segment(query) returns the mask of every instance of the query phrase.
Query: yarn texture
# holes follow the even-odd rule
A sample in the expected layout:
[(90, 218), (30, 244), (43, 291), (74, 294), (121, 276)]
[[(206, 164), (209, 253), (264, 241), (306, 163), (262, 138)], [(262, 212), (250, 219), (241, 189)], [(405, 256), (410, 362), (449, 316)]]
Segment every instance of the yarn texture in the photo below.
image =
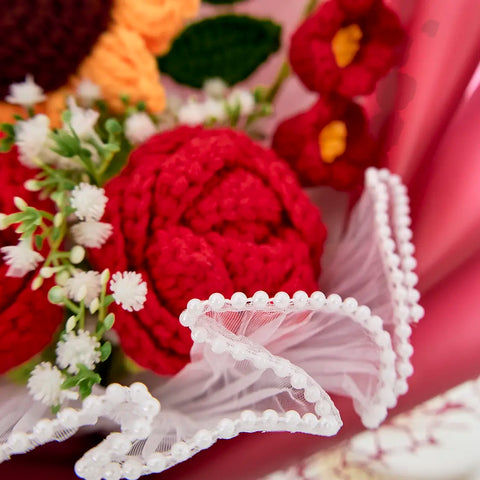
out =
[[(369, 131), (368, 122), (363, 108), (357, 104), (345, 98), (335, 95), (331, 96), (322, 96), (316, 104), (309, 110), (286, 120), (279, 125), (274, 135), (272, 145), (278, 155), (288, 161), (290, 165), (298, 175), (302, 184), (307, 186), (318, 185), (328, 185), (339, 190), (352, 190), (363, 182), (364, 172), (367, 167), (376, 165), (375, 142)], [(346, 135), (343, 152), (334, 159), (325, 157), (325, 148), (322, 152), (322, 132), (337, 122), (341, 122), (345, 129)]]
[[(63, 319), (63, 312), (61, 308), (50, 303), (47, 298), (48, 290), (53, 284), (47, 280), (42, 287), (35, 291), (31, 291), (31, 281), (39, 272), (33, 272), (22, 278), (5, 277), (8, 267), (0, 255), (0, 374), (28, 360), (44, 349), (51, 341), (56, 330), (60, 325)], [(49, 211), (54, 211), (53, 205), (48, 201), (39, 201), (36, 194), (23, 189), (23, 184), (27, 179), (31, 178), (32, 170), (25, 167), (18, 161), (16, 148), (10, 152), (0, 154), (0, 177), (2, 181), (2, 187), (0, 191), (0, 212), (7, 214), (13, 213), (16, 209), (13, 204), (13, 196), (20, 196), (30, 205)], [(0, 231), (0, 247), (17, 244), (18, 237), (13, 228)]]
[[(347, 97), (372, 93), (378, 80), (386, 74), (399, 58), (399, 49), (404, 39), (404, 32), (396, 13), (384, 5), (383, 0), (328, 0), (320, 5), (316, 11), (299, 27), (292, 37), (290, 52), (290, 61), (293, 69), (307, 88), (322, 93), (336, 92)], [(334, 50), (347, 51), (352, 50), (352, 46), (338, 44), (339, 33), (344, 35), (340, 43), (349, 42), (345, 27), (353, 27), (357, 34), (358, 48), (351, 61), (343, 55), (342, 61), (339, 60), (339, 51), (335, 54)]]
[(291, 294), (298, 290), (313, 291), (317, 289), (321, 252), (326, 233), (319, 211), (304, 194), (289, 167), (271, 151), (260, 147), (243, 134), (226, 129), (209, 130), (201, 128), (180, 127), (174, 130), (152, 137), (132, 153), (128, 167), (105, 187), (109, 198), (105, 219), (113, 225), (115, 233), (102, 248), (90, 250), (91, 263), (99, 270), (114, 265), (117, 270), (134, 270), (142, 274), (148, 285), (147, 301), (143, 311), (128, 313), (117, 307), (115, 326), (125, 352), (140, 365), (161, 374), (174, 374), (188, 362), (192, 343), (189, 330), (180, 325), (178, 316), (191, 298), (207, 299), (214, 291), (229, 296), (239, 290), (251, 296), (256, 290), (263, 290), (272, 295), (281, 290)]

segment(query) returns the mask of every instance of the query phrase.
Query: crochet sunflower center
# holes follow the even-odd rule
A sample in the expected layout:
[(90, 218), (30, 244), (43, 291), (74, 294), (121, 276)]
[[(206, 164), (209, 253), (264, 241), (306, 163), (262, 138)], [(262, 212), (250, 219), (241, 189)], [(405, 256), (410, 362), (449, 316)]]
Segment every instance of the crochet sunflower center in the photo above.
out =
[(356, 24), (351, 24), (346, 27), (339, 29), (331, 41), (332, 49), (337, 65), (341, 68), (348, 66), (353, 60), (360, 48), (361, 40), (363, 36), (363, 33), (360, 27)]
[(337, 158), (345, 153), (347, 140), (347, 128), (345, 123), (341, 121), (335, 120), (326, 125), (321, 131), (319, 135), (319, 147), (322, 160), (326, 163), (333, 163)]
[(90, 51), (101, 33), (106, 29), (110, 16), (112, 0), (79, 0), (71, 1), (49, 0), (0, 0), (0, 11), (9, 13), (0, 15), (0, 63), (2, 67), (2, 74), (0, 78), (0, 98), (3, 99), (8, 93), (8, 86), (13, 83), (23, 81), (27, 74), (33, 75), (36, 82), (46, 91), (52, 91), (64, 85)]

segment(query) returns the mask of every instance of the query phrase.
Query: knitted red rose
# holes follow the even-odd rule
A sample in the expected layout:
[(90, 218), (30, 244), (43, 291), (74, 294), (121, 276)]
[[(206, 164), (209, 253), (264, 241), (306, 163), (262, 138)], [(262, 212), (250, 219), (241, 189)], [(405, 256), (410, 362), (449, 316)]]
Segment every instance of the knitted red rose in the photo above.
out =
[(297, 290), (314, 291), (317, 287), (320, 255), (326, 232), (317, 209), (303, 193), (289, 167), (272, 152), (257, 145), (244, 135), (227, 129), (209, 130), (198, 128), (181, 127), (153, 137), (133, 152), (127, 169), (106, 186), (108, 200), (106, 219), (114, 226), (114, 233), (103, 248), (91, 251), (91, 260), (98, 270), (106, 267), (141, 272), (148, 285), (147, 303), (142, 311), (129, 313), (117, 308), (115, 325), (125, 352), (141, 365), (162, 374), (174, 374), (188, 362), (192, 343), (189, 330), (179, 325), (178, 316), (191, 298), (207, 299), (212, 292), (220, 292), (228, 297), (238, 290), (250, 295), (260, 289), (272, 294), (282, 290), (292, 294)]
[[(0, 255), (0, 374), (26, 361), (46, 347), (51, 341), (56, 330), (64, 318), (62, 309), (49, 303), (47, 296), (49, 285), (45, 285), (35, 292), (31, 290), (31, 282), (36, 273), (32, 272), (22, 278), (6, 277), (8, 267)], [(32, 177), (32, 171), (18, 162), (16, 148), (10, 152), (0, 154), (0, 212), (8, 214), (12, 213), (16, 210), (13, 204), (13, 196), (20, 196), (30, 205), (46, 210), (52, 210), (53, 206), (47, 201), (40, 202), (35, 194), (24, 189), (23, 184), (26, 180)], [(13, 228), (0, 231), (0, 247), (18, 244), (18, 237)]]
[(327, 0), (297, 29), (292, 38), (290, 56), (291, 66), (308, 89), (324, 93), (336, 92), (347, 97), (372, 93), (378, 79), (385, 75), (394, 64), (398, 56), (398, 49), (404, 37), (404, 32), (396, 14), (384, 5), (382, 0)]
[(375, 164), (374, 141), (370, 134), (367, 120), (363, 109), (359, 105), (344, 98), (336, 96), (328, 98), (323, 97), (309, 110), (285, 121), (279, 125), (273, 139), (273, 148), (279, 156), (287, 160), (298, 175), (303, 185), (328, 185), (340, 190), (350, 190), (362, 183), (365, 169)]

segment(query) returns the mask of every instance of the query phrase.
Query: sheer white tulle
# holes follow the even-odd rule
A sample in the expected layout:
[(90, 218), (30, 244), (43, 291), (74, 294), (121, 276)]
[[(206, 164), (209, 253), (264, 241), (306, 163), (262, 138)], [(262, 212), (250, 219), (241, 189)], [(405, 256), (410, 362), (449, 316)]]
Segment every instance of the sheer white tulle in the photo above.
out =
[(341, 426), (340, 415), (326, 392), (349, 396), (366, 427), (376, 427), (396, 403), (397, 396), (407, 390), (407, 379), (412, 373), (409, 323), (420, 319), (423, 314), (415, 284), (413, 249), (410, 239), (408, 202), (405, 189), (397, 177), (384, 170), (371, 169), (367, 172), (365, 192), (352, 212), (346, 230), (325, 262), (320, 284), (323, 291), (308, 296), (299, 291), (291, 298), (281, 291), (271, 299), (262, 291), (249, 298), (239, 292), (229, 299), (214, 293), (208, 301), (191, 300), (179, 320), (191, 329), (194, 342), (190, 363), (176, 376), (167, 380), (152, 375), (146, 377), (147, 389), (139, 382), (125, 388), (115, 383), (104, 389), (99, 388), (81, 404), (71, 403), (55, 415), (30, 397), (24, 387), (4, 383), (0, 385), (0, 461), (51, 440), (61, 441), (75, 433), (81, 425), (93, 425), (101, 418), (108, 420), (106, 427), (115, 432), (77, 461), (76, 474), (88, 480), (107, 478), (137, 478), (141, 475), (164, 470), (206, 448), (220, 438), (231, 438), (242, 432), (265, 431), (296, 431), (319, 435), (334, 435)]

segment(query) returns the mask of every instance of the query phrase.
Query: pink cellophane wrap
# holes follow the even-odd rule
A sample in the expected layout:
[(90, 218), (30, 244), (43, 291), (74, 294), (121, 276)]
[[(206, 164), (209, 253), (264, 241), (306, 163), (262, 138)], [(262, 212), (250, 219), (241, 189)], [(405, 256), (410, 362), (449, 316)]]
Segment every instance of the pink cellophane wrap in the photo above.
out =
[(74, 402), (66, 406), (55, 416), (45, 407), (31, 399), (25, 387), (3, 385), (0, 403), (0, 458), (4, 459), (52, 440), (63, 441), (83, 426), (95, 425), (100, 418), (107, 438), (77, 461), (76, 474), (89, 480), (111, 476), (112, 472), (120, 472), (123, 478), (131, 478), (133, 472), (144, 474), (163, 471), (209, 447), (219, 439), (231, 438), (243, 432), (266, 431), (302, 432), (322, 436), (334, 436), (342, 425), (339, 413), (327, 392), (351, 398), (355, 409), (366, 427), (376, 427), (386, 418), (388, 408), (396, 406), (398, 396), (408, 391), (407, 379), (412, 373), (409, 323), (419, 320), (424, 312), (419, 305), (411, 237), (408, 198), (399, 177), (384, 170), (367, 170), (365, 191), (350, 216), (345, 232), (338, 239), (325, 265), (320, 283), (328, 294), (317, 291), (309, 297), (302, 291), (292, 297), (280, 292), (271, 299), (263, 292), (258, 292), (250, 299), (239, 292), (231, 300), (215, 293), (208, 301), (191, 300), (179, 320), (191, 329), (194, 345), (191, 352), (191, 362), (176, 376), (166, 381), (153, 375), (146, 379), (150, 391), (137, 382), (126, 388), (114, 383), (104, 391), (100, 387), (81, 404)]

